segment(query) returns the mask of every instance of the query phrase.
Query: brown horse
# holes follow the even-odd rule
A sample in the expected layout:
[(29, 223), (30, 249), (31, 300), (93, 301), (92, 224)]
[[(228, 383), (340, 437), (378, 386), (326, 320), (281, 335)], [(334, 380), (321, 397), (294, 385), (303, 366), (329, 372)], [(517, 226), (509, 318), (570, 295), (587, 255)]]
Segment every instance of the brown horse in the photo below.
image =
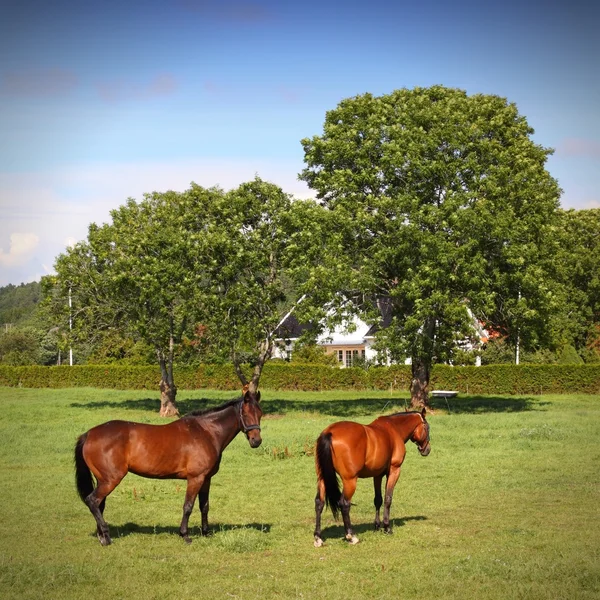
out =
[[(375, 529), (380, 529), (380, 509), (383, 503), (381, 491), (382, 478), (386, 475), (385, 498), (383, 521), (385, 533), (391, 533), (389, 516), (393, 493), (406, 452), (405, 444), (409, 439), (417, 444), (420, 454), (426, 456), (430, 453), (429, 426), (423, 408), (422, 412), (406, 412), (380, 417), (368, 425), (348, 421), (336, 422), (324, 430), (317, 439), (316, 448), (317, 493), (315, 501), (316, 525), (314, 533), (315, 547), (322, 547), (321, 528), (321, 515), (326, 502), (336, 519), (341, 509), (345, 530), (345, 538), (354, 545), (359, 541), (352, 531), (350, 517), (351, 500), (355, 492), (358, 478), (373, 478), (375, 493), (374, 503), (376, 508)], [(340, 492), (337, 475), (341, 478), (343, 488)]]
[[(209, 534), (208, 521), (210, 480), (218, 471), (223, 451), (241, 430), (245, 433), (251, 447), (256, 448), (261, 444), (260, 425), (262, 411), (259, 405), (260, 392), (250, 392), (245, 387), (242, 398), (228, 402), (216, 408), (193, 412), (164, 426), (114, 420), (93, 428), (79, 437), (75, 447), (76, 482), (79, 495), (90, 510), (97, 523), (97, 535), (102, 546), (111, 543), (108, 526), (103, 517), (106, 498), (129, 472), (151, 478), (187, 479), (187, 488), (179, 533), (187, 543), (191, 543), (188, 533), (188, 521), (198, 495), (202, 520), (202, 535)], [(97, 483), (94, 490), (93, 474)]]

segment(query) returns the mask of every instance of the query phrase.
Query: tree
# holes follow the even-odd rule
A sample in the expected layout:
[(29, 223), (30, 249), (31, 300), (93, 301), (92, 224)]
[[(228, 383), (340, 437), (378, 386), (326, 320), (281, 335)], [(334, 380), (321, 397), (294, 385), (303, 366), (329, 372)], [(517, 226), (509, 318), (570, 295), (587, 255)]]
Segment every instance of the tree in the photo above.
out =
[(467, 95), (464, 91), (436, 86), (429, 88), (402, 89), (379, 97), (366, 94), (343, 100), (335, 109), (326, 113), (323, 135), (303, 140), (306, 167), (299, 176), (315, 190), (320, 201), (336, 215), (337, 225), (343, 229), (343, 255), (347, 257), (348, 287), (353, 289), (358, 303), (372, 315), (376, 299), (391, 311), (391, 325), (379, 332), (393, 359), (399, 360), (407, 356), (412, 359), (411, 397), (414, 405), (426, 403), (430, 369), (435, 361), (451, 361), (457, 340), (473, 334), (469, 310), (508, 338), (526, 347), (535, 344), (543, 333), (551, 296), (544, 284), (542, 261), (546, 236), (556, 214), (559, 186), (543, 167), (551, 151), (531, 141), (533, 131), (515, 105), (500, 97), (488, 95)]
[(21, 284), (17, 286), (10, 284), (0, 288), (0, 325), (10, 324), (13, 325), (21, 325), (27, 323), (36, 309), (40, 300), (40, 283), (36, 282), (32, 282), (25, 284)]
[(101, 226), (90, 224), (87, 240), (78, 244), (56, 259), (56, 271), (63, 301), (70, 292), (73, 300), (73, 331), (75, 336), (97, 338), (108, 330), (119, 330), (152, 346), (160, 368), (161, 416), (177, 415), (176, 388), (173, 373), (173, 359), (176, 346), (192, 325), (202, 306), (201, 285), (204, 272), (202, 263), (195, 263), (195, 238), (184, 228), (192, 213), (198, 223), (215, 197), (223, 196), (222, 190), (203, 190), (197, 194), (193, 205), (187, 195), (173, 192), (147, 194), (139, 204), (130, 198), (126, 204), (111, 212), (112, 222)]
[[(293, 310), (308, 318), (315, 315), (310, 312), (322, 310), (324, 300), (323, 291), (314, 289), (314, 273), (327, 268), (326, 249), (329, 237), (327, 213), (313, 201), (295, 201), (275, 185), (256, 178), (221, 197), (213, 204), (203, 247), (206, 269), (206, 307), (201, 321), (210, 345), (226, 350), (243, 385), (249, 384), (251, 390), (257, 388), (265, 362), (270, 358), (273, 350), (275, 330), (285, 316)], [(245, 362), (251, 362), (251, 373), (248, 377), (242, 367)], [(197, 190), (193, 187), (188, 193), (193, 197)]]
[(561, 301), (561, 308), (553, 318), (556, 346), (573, 345), (580, 354), (586, 357), (586, 361), (595, 361), (596, 349), (600, 340), (600, 209), (560, 211), (554, 238), (555, 248), (549, 265), (554, 281), (558, 284), (557, 296)]
[(29, 327), (19, 329), (13, 328), (5, 332), (0, 331), (0, 364), (4, 364), (18, 366), (35, 364), (39, 362), (39, 356), (40, 352), (39, 345), (35, 330)]

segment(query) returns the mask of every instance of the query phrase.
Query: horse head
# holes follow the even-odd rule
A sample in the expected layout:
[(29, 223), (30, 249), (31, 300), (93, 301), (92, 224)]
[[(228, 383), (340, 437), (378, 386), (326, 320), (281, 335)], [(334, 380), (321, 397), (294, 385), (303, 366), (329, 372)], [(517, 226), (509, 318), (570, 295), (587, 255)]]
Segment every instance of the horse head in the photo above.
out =
[(239, 418), (240, 422), (240, 426), (247, 438), (251, 447), (256, 449), (262, 443), (260, 422), (262, 415), (262, 410), (260, 406), (260, 393), (258, 390), (254, 391), (250, 391), (249, 386), (245, 385), (242, 391), (243, 397), (240, 406)]
[(420, 414), (421, 418), (421, 423), (418, 424), (413, 433), (410, 439), (417, 445), (419, 451), (422, 456), (427, 456), (431, 450), (429, 432), (429, 423), (427, 422), (425, 417), (427, 409), (423, 408)]

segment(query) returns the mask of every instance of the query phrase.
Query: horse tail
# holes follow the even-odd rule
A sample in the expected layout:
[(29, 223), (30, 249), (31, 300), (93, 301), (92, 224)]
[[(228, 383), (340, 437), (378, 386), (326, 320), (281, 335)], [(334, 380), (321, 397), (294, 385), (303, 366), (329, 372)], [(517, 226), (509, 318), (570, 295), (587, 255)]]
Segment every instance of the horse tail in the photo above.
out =
[(326, 504), (331, 509), (333, 516), (337, 519), (339, 511), (339, 502), (342, 496), (339, 485), (336, 471), (333, 463), (332, 448), (332, 436), (331, 432), (323, 433), (319, 437), (317, 441), (316, 452), (316, 460), (318, 475), (320, 479), (324, 482), (325, 490), (325, 498)]
[(91, 472), (83, 456), (83, 447), (87, 438), (87, 433), (80, 435), (75, 446), (75, 471), (77, 491), (83, 502), (94, 490), (94, 484)]

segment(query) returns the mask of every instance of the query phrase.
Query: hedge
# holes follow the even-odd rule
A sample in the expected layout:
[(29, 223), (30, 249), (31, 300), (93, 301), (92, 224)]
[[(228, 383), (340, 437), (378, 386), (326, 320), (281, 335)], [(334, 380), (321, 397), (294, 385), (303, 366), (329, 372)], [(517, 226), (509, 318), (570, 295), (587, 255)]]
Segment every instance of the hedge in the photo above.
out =
[[(576, 393), (600, 394), (600, 365), (496, 365), (477, 367), (455, 367), (437, 364), (432, 371), (430, 390), (442, 389), (474, 394), (509, 394)], [(98, 388), (159, 390), (160, 370), (153, 366), (77, 366), (54, 367), (34, 366), (0, 366), (0, 386), (40, 388), (94, 387)], [(276, 390), (357, 390), (366, 389), (389, 390), (408, 390), (410, 383), (410, 366), (375, 367), (365, 370), (358, 368), (342, 369), (316, 365), (292, 365), (271, 363), (265, 366), (261, 380), (261, 387)], [(231, 365), (203, 365), (199, 367), (176, 367), (175, 382), (179, 389), (206, 389), (239, 390), (241, 385)]]

